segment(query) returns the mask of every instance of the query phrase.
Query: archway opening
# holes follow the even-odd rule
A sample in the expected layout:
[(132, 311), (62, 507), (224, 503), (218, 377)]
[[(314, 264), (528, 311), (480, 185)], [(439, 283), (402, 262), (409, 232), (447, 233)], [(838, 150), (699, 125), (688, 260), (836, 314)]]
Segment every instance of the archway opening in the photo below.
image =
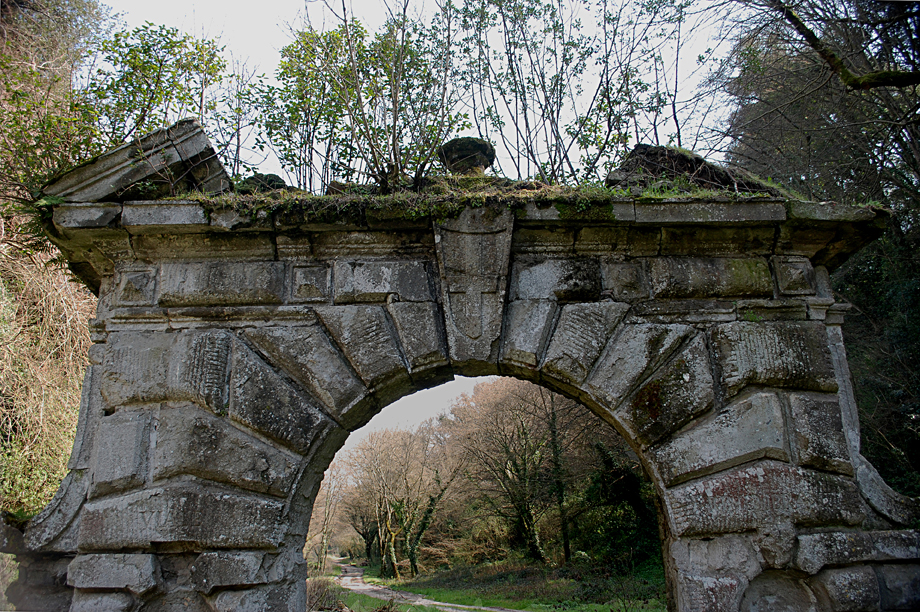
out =
[(665, 609), (666, 593), (657, 493), (638, 456), (614, 428), (577, 401), (525, 380), (505, 377), (459, 378), (455, 381), (401, 398), (378, 413), (369, 423), (351, 435), (327, 471), (315, 502), (304, 552), (314, 577), (342, 571), (339, 565), (356, 565), (361, 573), (388, 580), (396, 587), (459, 604), (473, 595), (490, 605), (514, 605), (526, 601), (547, 606), (578, 603), (620, 606), (648, 605), (647, 609)]

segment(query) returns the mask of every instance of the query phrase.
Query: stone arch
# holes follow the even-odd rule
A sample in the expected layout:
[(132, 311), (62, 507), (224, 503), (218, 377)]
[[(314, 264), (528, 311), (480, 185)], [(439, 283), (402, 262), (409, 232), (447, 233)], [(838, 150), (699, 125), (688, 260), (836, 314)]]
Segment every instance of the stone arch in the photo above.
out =
[[(859, 454), (858, 428), (840, 326), (846, 305), (834, 302), (827, 271), (880, 231), (881, 213), (866, 209), (771, 200), (639, 201), (602, 198), (582, 217), (565, 194), (509, 193), (484, 206), (459, 206), (455, 217), (411, 217), (385, 208), (319, 221), (303, 209), (248, 216), (216, 204), (191, 201), (112, 201), (137, 176), (121, 177), (130, 149), (118, 150), (45, 190), (60, 199), (46, 227), (79, 276), (98, 290), (100, 301), (70, 472), (56, 497), (22, 534), (4, 525), (2, 547), (18, 555), (24, 567), (10, 597), (28, 609), (95, 610), (302, 610), (304, 568), (300, 554), (311, 505), (323, 472), (348, 435), (392, 400), (458, 375), (501, 374), (524, 378), (579, 400), (615, 426), (639, 454), (658, 490), (665, 527), (665, 555), (671, 610), (757, 610), (784, 588), (791, 600), (815, 601), (816, 610), (909, 609), (920, 601), (920, 534), (905, 527), (918, 517), (916, 502), (891, 492)], [(196, 126), (182, 123), (140, 147), (176, 149), (150, 159), (177, 160), (169, 172), (219, 187), (221, 170)]]

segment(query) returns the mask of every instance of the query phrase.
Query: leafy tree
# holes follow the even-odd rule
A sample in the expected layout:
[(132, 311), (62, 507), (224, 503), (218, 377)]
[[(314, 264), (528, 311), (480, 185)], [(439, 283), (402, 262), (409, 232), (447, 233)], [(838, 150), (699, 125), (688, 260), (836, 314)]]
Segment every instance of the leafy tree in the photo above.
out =
[(209, 90), (221, 79), (226, 64), (220, 55), (222, 49), (213, 41), (201, 40), (172, 28), (148, 23), (133, 30), (116, 32), (112, 37), (102, 41), (99, 49), (100, 59), (81, 94), (82, 101), (96, 110), (98, 132), (107, 146), (117, 145), (151, 130), (168, 125), (187, 117), (198, 117), (202, 124), (216, 107)]
[(887, 481), (905, 494), (920, 495), (920, 464), (913, 450), (920, 442), (920, 404), (916, 363), (920, 356), (920, 303), (917, 299), (920, 282), (920, 131), (920, 90), (905, 77), (920, 71), (920, 47), (915, 34), (920, 26), (920, 11), (915, 3), (881, 3), (852, 0), (828, 3), (803, 1), (790, 6), (775, 2), (749, 3), (754, 9), (745, 13), (734, 50), (715, 85), (726, 88), (734, 108), (725, 130), (718, 134), (729, 160), (758, 174), (772, 178), (810, 199), (881, 204), (895, 212), (886, 236), (849, 260), (833, 277), (834, 289), (855, 305), (844, 326), (863, 430), (862, 453), (878, 468)]

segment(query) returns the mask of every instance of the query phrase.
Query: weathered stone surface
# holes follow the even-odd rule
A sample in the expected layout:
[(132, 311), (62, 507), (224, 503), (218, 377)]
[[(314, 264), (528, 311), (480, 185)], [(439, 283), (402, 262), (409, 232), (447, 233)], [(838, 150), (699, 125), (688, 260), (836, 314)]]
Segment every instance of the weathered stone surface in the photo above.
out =
[[(613, 253), (621, 254), (633, 257), (645, 257), (659, 255), (661, 240), (661, 228), (653, 227), (631, 226), (627, 227), (598, 225), (591, 224), (579, 228), (575, 242), (575, 253), (582, 255), (607, 255)], [(628, 203), (629, 210), (633, 207), (632, 203)]]
[(150, 554), (91, 554), (78, 556), (68, 565), (67, 584), (79, 589), (98, 589), (127, 590), (137, 595), (145, 595), (156, 589), (161, 581), (159, 565), (155, 556)]
[(300, 454), (306, 454), (315, 440), (319, 439), (327, 429), (338, 427), (330, 420), (306, 397), (295, 389), (251, 351), (237, 342), (234, 349), (230, 387), (229, 414), (230, 418), (281, 443)]
[(270, 235), (262, 234), (250, 234), (246, 235), (210, 233), (196, 234), (171, 234), (141, 235), (132, 237), (130, 244), (137, 259), (145, 261), (185, 261), (198, 262), (207, 261), (220, 262), (230, 259), (239, 261), (274, 260), (275, 248)]
[(876, 469), (861, 455), (857, 455), (855, 464), (857, 482), (861, 493), (872, 508), (878, 512), (887, 519), (899, 525), (911, 525), (920, 519), (920, 499), (908, 497), (893, 490), (884, 481)]
[(99, 424), (92, 462), (92, 484), (90, 488), (90, 497), (126, 490), (143, 485), (147, 476), (150, 418), (149, 412), (122, 411), (103, 418)]
[(546, 345), (557, 306), (553, 300), (523, 300), (512, 302), (508, 305), (505, 326), (507, 330), (502, 350), (502, 365), (510, 365), (513, 369), (536, 370), (543, 351)]
[(159, 304), (163, 306), (209, 306), (259, 304), (277, 304), (283, 302), (284, 290), (284, 264), (279, 262), (251, 262), (245, 263), (223, 262), (165, 264), (161, 266)]
[(375, 261), (336, 261), (334, 268), (334, 303), (339, 304), (346, 304), (368, 302), (385, 302), (390, 295), (401, 301), (408, 302), (420, 302), (432, 300), (426, 263), (421, 261)]
[(488, 209), (468, 209), (463, 211), (459, 217), (436, 224), (435, 233), (446, 327), (451, 359), (457, 365), (465, 364), (476, 370), (469, 373), (494, 373), (497, 367), (511, 245), (513, 214), (507, 210), (499, 212)]
[(387, 305), (387, 310), (391, 317), (397, 332), (403, 352), (409, 364), (409, 371), (413, 374), (433, 367), (444, 366), (449, 363), (441, 315), (436, 303), (429, 301), (427, 302), (393, 302)]
[(920, 564), (908, 565), (882, 565), (875, 568), (879, 583), (882, 609), (886, 611), (915, 611), (920, 609)]
[(657, 203), (635, 202), (636, 223), (660, 224), (671, 223), (691, 224), (738, 223), (748, 223), (768, 221), (784, 221), (786, 217), (785, 205), (778, 203), (694, 202)]
[(723, 383), (727, 396), (735, 395), (748, 384), (798, 388), (808, 390), (834, 392), (838, 390), (824, 326), (821, 322), (736, 322), (717, 327), (711, 334), (713, 345), (721, 366)]
[(313, 326), (262, 327), (245, 331), (246, 335), (271, 362), (309, 390), (312, 395), (321, 401), (327, 412), (343, 426), (349, 429), (370, 418), (367, 413), (374, 407), (368, 396), (367, 389), (339, 349), (335, 346), (321, 327)]
[(512, 280), (511, 300), (528, 300), (554, 298), (561, 301), (571, 301), (590, 302), (599, 300), (601, 288), (599, 263), (595, 258), (567, 258), (563, 259), (548, 259), (537, 262), (517, 261), (513, 267)]
[(77, 590), (74, 594), (72, 603), (69, 609), (70, 612), (131, 612), (134, 608), (135, 604), (135, 600), (129, 593), (83, 591)]
[(117, 406), (173, 400), (193, 401), (216, 412), (225, 412), (227, 404), (228, 363), (231, 350), (231, 337), (227, 332), (214, 331), (178, 334), (136, 333), (111, 334), (102, 367), (101, 393), (110, 406)]
[(705, 324), (735, 321), (737, 318), (735, 301), (730, 301), (711, 299), (674, 299), (670, 300), (652, 300), (644, 301), (634, 304), (630, 312), (629, 321), (636, 322), (666, 324)]
[(178, 483), (116, 497), (110, 497), (88, 502), (82, 510), (78, 541), (80, 551), (133, 549), (148, 550), (156, 543), (184, 542), (193, 550), (212, 548), (264, 548), (277, 546), (282, 535), (284, 501), (277, 500), (194, 483)]
[(549, 345), (542, 366), (544, 374), (557, 378), (567, 383), (577, 385), (586, 379), (611, 335), (616, 329), (629, 309), (629, 304), (614, 302), (600, 302), (583, 304), (570, 304), (563, 306), (556, 328)]
[(665, 483), (670, 486), (684, 480), (764, 457), (787, 461), (789, 457), (784, 442), (784, 426), (781, 402), (775, 393), (758, 393), (750, 397), (736, 401), (722, 409), (714, 418), (674, 437), (659, 446), (650, 449), (649, 453)]
[(600, 267), (602, 279), (602, 285), (605, 295), (609, 294), (614, 301), (625, 302), (631, 302), (636, 300), (647, 299), (649, 295), (648, 283), (643, 265), (640, 261), (629, 262), (613, 261), (603, 261)]
[(842, 424), (840, 407), (836, 396), (824, 396), (809, 394), (792, 393), (788, 395), (794, 427), (793, 438), (800, 465), (852, 475), (854, 471), (850, 459)]
[(151, 306), (156, 303), (157, 289), (157, 269), (152, 267), (132, 265), (118, 268), (115, 280), (117, 287), (114, 303), (117, 306)]
[(643, 445), (652, 444), (671, 434), (691, 419), (710, 410), (714, 400), (714, 388), (709, 357), (704, 338), (701, 334), (667, 365), (642, 385), (632, 397), (628, 405), (617, 411), (620, 421), (627, 423), (635, 433), (635, 438)]
[(128, 202), (124, 205), (121, 218), (121, 225), (133, 233), (189, 233), (200, 232), (208, 228), (209, 222), (202, 206), (193, 202), (171, 201), (143, 201), (141, 202)]
[(300, 612), (306, 608), (305, 588), (303, 584), (298, 583), (292, 584), (285, 584), (251, 588), (244, 591), (222, 591), (211, 600), (211, 606), (215, 612)]
[(268, 581), (262, 566), (266, 553), (253, 551), (233, 552), (212, 552), (204, 553), (198, 556), (191, 568), (191, 580), (197, 590), (205, 594), (209, 594), (215, 589), (263, 584)]
[(380, 306), (348, 305), (342, 306), (317, 308), (317, 312), (336, 343), (344, 352), (351, 364), (366, 384), (385, 396), (389, 396), (393, 388), (400, 389), (409, 384), (408, 370), (399, 349), (384, 308)]
[(144, 604), (143, 612), (213, 612), (211, 607), (207, 604), (199, 593), (187, 587), (173, 590)]
[(773, 293), (772, 280), (766, 260), (759, 258), (684, 258), (674, 257), (650, 259), (649, 264), (652, 296), (659, 298), (753, 297), (772, 297)]
[(665, 497), (677, 535), (700, 535), (746, 531), (771, 524), (791, 521), (799, 525), (858, 525), (865, 516), (860, 497), (852, 480), (838, 476), (806, 470), (770, 460), (766, 460), (746, 467), (729, 470), (704, 479), (669, 489)]
[(233, 485), (246, 489), (282, 497), (287, 494), (297, 473), (299, 457), (282, 451), (239, 430), (225, 420), (193, 407), (178, 407), (159, 410), (156, 442), (152, 470), (153, 480), (160, 480), (184, 474)]
[(740, 606), (740, 612), (819, 612), (818, 602), (814, 594), (801, 580), (784, 572), (774, 571), (769, 571), (762, 574), (753, 580), (745, 591)]
[(920, 560), (920, 532), (911, 530), (893, 530), (889, 531), (838, 531), (799, 535), (793, 567), (813, 575), (826, 566), (837, 566), (868, 562)]
[(621, 326), (620, 331), (608, 342), (598, 363), (585, 384), (597, 396), (604, 399), (608, 409), (613, 410), (619, 405), (628, 393), (639, 381), (667, 359), (694, 330), (688, 326), (678, 325), (639, 324)]
[(68, 470), (84, 470), (91, 467), (93, 443), (95, 439), (97, 429), (105, 408), (100, 392), (100, 382), (102, 370), (99, 366), (104, 350), (103, 345), (91, 345), (88, 355), (90, 364), (86, 369), (84, 376), (79, 415), (74, 443), (67, 466)]
[(290, 300), (293, 303), (327, 302), (331, 296), (331, 268), (324, 265), (291, 265)]
[(781, 295), (816, 295), (816, 283), (815, 272), (808, 258), (802, 257), (776, 256), (772, 258), (772, 265), (776, 277), (777, 289)]
[(71, 470), (65, 477), (54, 497), (42, 511), (29, 521), (28, 527), (24, 534), (24, 541), (29, 550), (35, 552), (65, 552), (74, 551), (76, 546), (76, 530), (79, 524), (78, 515), (87, 496), (90, 480), (86, 470)]
[(739, 227), (735, 226), (695, 227), (662, 227), (661, 255), (725, 257), (735, 257), (741, 255), (769, 255), (772, 251), (775, 230), (771, 227)]
[(677, 581), (677, 593), (678, 609), (697, 610), (703, 610), (715, 612), (733, 612), (738, 609), (738, 602), (746, 585), (746, 581), (735, 576), (728, 575), (718, 576), (703, 576), (679, 573)]
[(711, 576), (727, 575), (749, 580), (758, 575), (762, 569), (757, 550), (752, 544), (750, 536), (733, 534), (714, 538), (680, 538), (670, 544), (670, 553), (678, 570), (686, 575)]
[(63, 198), (69, 202), (95, 202), (120, 198), (137, 191), (134, 186), (143, 182), (161, 183), (167, 195), (173, 190), (198, 190), (208, 193), (220, 192), (230, 188), (230, 180), (218, 159), (206, 135), (197, 120), (186, 119), (170, 127), (158, 130), (100, 156), (90, 162), (67, 173), (43, 189), (44, 194)]
[(111, 226), (119, 219), (122, 209), (121, 205), (115, 204), (107, 205), (103, 203), (73, 203), (73, 204), (55, 207), (52, 216), (52, 220), (55, 226), (60, 229), (77, 228), (105, 228)]
[(880, 596), (879, 585), (875, 572), (869, 567), (848, 567), (850, 568), (828, 569), (824, 570), (809, 580), (809, 584), (824, 608), (832, 612), (875, 612), (880, 610)]

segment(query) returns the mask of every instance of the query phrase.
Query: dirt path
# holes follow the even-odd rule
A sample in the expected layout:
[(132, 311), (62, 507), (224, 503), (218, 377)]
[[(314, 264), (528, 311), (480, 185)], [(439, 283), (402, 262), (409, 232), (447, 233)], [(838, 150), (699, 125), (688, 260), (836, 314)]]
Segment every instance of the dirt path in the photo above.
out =
[(376, 585), (366, 583), (363, 577), (364, 569), (349, 565), (338, 563), (333, 558), (333, 563), (339, 564), (342, 571), (341, 575), (335, 577), (335, 581), (342, 587), (365, 595), (384, 600), (392, 599), (398, 604), (407, 604), (434, 607), (445, 612), (456, 612), (460, 610), (482, 610), (490, 612), (520, 612), (520, 611), (499, 607), (472, 606), (433, 601), (417, 594), (403, 591), (399, 591)]

